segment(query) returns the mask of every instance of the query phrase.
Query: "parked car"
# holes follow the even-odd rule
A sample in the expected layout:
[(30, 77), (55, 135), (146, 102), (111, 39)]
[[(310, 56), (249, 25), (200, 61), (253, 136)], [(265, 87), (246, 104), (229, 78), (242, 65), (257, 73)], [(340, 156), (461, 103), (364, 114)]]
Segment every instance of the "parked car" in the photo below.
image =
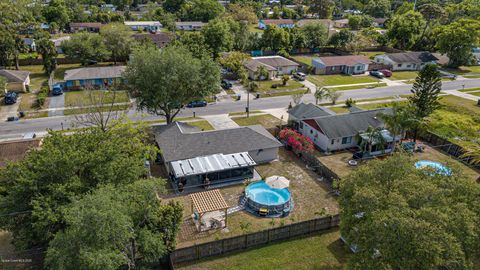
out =
[(385, 76), (382, 72), (378, 71), (370, 71), (369, 74), (374, 77), (380, 78), (384, 78)]
[(378, 71), (382, 73), (383, 73), (385, 77), (391, 77), (393, 74), (394, 73), (390, 70), (386, 69), (382, 69)]
[(15, 92), (7, 92), (5, 95), (4, 101), (6, 105), (15, 104), (17, 101), (18, 94)]
[(195, 101), (192, 101), (188, 104), (187, 105), (188, 108), (200, 107), (204, 107), (207, 106), (207, 101), (203, 100), (199, 100)]
[(55, 95), (59, 95), (63, 94), (63, 90), (61, 85), (59, 84), (54, 84), (52, 87), (52, 94)]
[(233, 84), (226, 80), (222, 80), (221, 83), (221, 87), (226, 90), (232, 88)]
[(293, 74), (293, 77), (298, 80), (300, 81), (304, 81), (306, 77), (306, 74), (305, 74), (301, 72), (297, 72)]

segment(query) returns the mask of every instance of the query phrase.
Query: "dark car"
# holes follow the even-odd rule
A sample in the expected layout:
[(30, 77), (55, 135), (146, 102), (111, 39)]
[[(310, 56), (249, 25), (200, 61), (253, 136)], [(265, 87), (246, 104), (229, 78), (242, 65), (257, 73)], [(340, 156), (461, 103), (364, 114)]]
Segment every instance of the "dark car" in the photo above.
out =
[(391, 77), (393, 74), (394, 73), (390, 70), (386, 69), (382, 69), (378, 71), (381, 72), (383, 74), (384, 74), (385, 77)]
[(55, 95), (59, 95), (63, 94), (62, 86), (60, 84), (56, 84), (52, 86), (52, 94)]
[(226, 80), (222, 80), (221, 83), (221, 87), (226, 90), (232, 88), (233, 84)]
[(204, 100), (198, 100), (196, 101), (191, 101), (189, 104), (188, 103), (186, 107), (190, 108), (199, 107), (203, 107), (207, 106), (207, 102)]
[(374, 77), (380, 78), (384, 78), (385, 76), (382, 72), (378, 71), (370, 71), (369, 74)]
[(14, 92), (8, 92), (5, 94), (5, 98), (4, 100), (6, 105), (15, 104), (17, 101), (18, 94)]

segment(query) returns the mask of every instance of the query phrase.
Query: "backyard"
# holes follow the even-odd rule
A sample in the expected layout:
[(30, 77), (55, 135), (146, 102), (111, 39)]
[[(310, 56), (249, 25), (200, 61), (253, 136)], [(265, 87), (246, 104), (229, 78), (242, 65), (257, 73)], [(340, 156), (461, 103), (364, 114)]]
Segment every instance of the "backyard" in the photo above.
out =
[(283, 242), (231, 255), (216, 257), (207, 260), (203, 260), (186, 265), (179, 265), (178, 269), (187, 270), (192, 269), (200, 269), (221, 270), (226, 269), (251, 270), (276, 269), (280, 270), (297, 269), (303, 269), (308, 270), (319, 269), (339, 270), (344, 268), (349, 256), (349, 251), (339, 238), (340, 234), (338, 229), (334, 229), (318, 234), (308, 237)]
[(310, 66), (312, 66), (312, 59), (320, 57), (329, 56), (335, 56), (335, 54), (329, 53), (314, 53), (316, 54), (296, 55), (292, 55), (291, 58), (292, 58), (296, 61), (307, 65)]
[(354, 76), (348, 75), (309, 75), (307, 79), (311, 82), (320, 87), (325, 86), (331, 86), (351, 84), (369, 84), (375, 83), (380, 81), (373, 77), (366, 75), (358, 75)]

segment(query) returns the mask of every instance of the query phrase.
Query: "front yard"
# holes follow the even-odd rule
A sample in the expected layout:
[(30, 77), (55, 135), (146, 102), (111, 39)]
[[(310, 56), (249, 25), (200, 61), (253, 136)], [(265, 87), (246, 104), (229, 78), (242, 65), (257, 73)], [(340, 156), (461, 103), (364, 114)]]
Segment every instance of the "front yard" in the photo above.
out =
[[(282, 91), (286, 91), (293, 90), (301, 88), (304, 88), (304, 85), (299, 82), (292, 79), (290, 79), (287, 83), (286, 85), (283, 85), (281, 80), (258, 81), (254, 82), (258, 85), (258, 92)], [(271, 86), (276, 85), (275, 89)]]
[(396, 71), (394, 72), (393, 72), (391, 77), (390, 77), (387, 79), (394, 80), (408, 80), (415, 79), (418, 75), (419, 74), (415, 71)]
[(329, 86), (343, 85), (350, 84), (365, 84), (379, 82), (379, 80), (373, 77), (366, 75), (357, 75), (353, 76), (349, 75), (308, 75), (307, 80), (320, 87)]
[(65, 107), (85, 106), (96, 105), (101, 105), (98, 103), (102, 103), (108, 106), (113, 100), (115, 104), (116, 103), (126, 103), (130, 101), (127, 91), (113, 91), (95, 90), (90, 92), (91, 96), (88, 92), (84, 91), (70, 91), (64, 93), (65, 97)]
[(281, 124), (281, 120), (269, 114), (265, 114), (261, 115), (254, 115), (247, 118), (246, 116), (240, 117), (232, 117), (232, 120), (236, 122), (239, 126), (257, 125), (257, 124), (261, 125), (267, 129), (275, 128), (277, 126)]
[(307, 270), (320, 269), (331, 270), (339, 270), (344, 268), (349, 256), (349, 251), (339, 238), (340, 234), (338, 229), (327, 231), (324, 233), (308, 237), (283, 242), (231, 255), (216, 257), (207, 260), (203, 260), (186, 265), (181, 265), (175, 269), (188, 270), (198, 269), (221, 270), (225, 269), (248, 270), (261, 270), (265, 269), (292, 270), (302, 269)]

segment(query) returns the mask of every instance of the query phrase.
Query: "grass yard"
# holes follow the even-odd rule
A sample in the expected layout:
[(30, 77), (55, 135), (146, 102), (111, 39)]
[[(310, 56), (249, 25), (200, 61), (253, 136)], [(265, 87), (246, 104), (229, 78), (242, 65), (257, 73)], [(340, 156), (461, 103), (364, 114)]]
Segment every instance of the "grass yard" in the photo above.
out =
[(265, 269), (292, 270), (302, 269), (309, 270), (318, 269), (340, 270), (344, 268), (349, 256), (349, 251), (339, 238), (340, 234), (338, 229), (336, 229), (308, 237), (282, 242), (243, 252), (195, 262), (190, 265), (181, 265), (176, 268), (181, 270), (198, 269), (221, 270), (225, 269), (248, 270), (261, 270)]
[(234, 95), (235, 94), (234, 90), (230, 89), (226, 89), (225, 92), (230, 95)]
[(248, 25), (248, 28), (249, 32), (256, 33), (261, 33), (265, 32), (263, 30), (258, 28), (258, 24), (252, 24)]
[[(236, 112), (230, 113), (227, 115), (231, 116), (236, 116), (243, 115), (247, 114), (243, 111), (241, 112)], [(251, 113), (249, 114), (263, 113), (263, 111), (259, 110), (253, 110), (249, 112)]]
[(338, 114), (343, 113), (348, 113), (349, 111), (349, 109), (347, 107), (343, 106), (337, 106), (333, 107), (328, 107), (328, 109)]
[(261, 115), (257, 115), (251, 116), (249, 118), (245, 117), (233, 117), (232, 120), (236, 122), (238, 125), (242, 126), (255, 125), (259, 124), (266, 128), (266, 129), (273, 128), (280, 124), (281, 120), (269, 114), (265, 114)]
[[(317, 218), (329, 214), (337, 214), (339, 211), (339, 207), (335, 197), (330, 192), (330, 190), (326, 183), (317, 181), (318, 176), (313, 172), (305, 168), (305, 164), (292, 152), (279, 148), (279, 160), (266, 164), (256, 166), (256, 170), (262, 177), (266, 177), (274, 175), (280, 175), (284, 176), (290, 180), (290, 190), (295, 201), (295, 207), (292, 213), (288, 217), (271, 219), (258, 217), (250, 214), (245, 211), (240, 211), (228, 216), (228, 232), (216, 230), (199, 233), (194, 229), (191, 217), (191, 202), (188, 195), (174, 197), (170, 199), (164, 199), (164, 201), (173, 200), (181, 202), (184, 206), (184, 220), (177, 238), (177, 248), (193, 245), (219, 239), (231, 237), (243, 234), (248, 232), (252, 232), (280, 226), (306, 220)], [(220, 189), (222, 194), (229, 206), (237, 205), (240, 197), (244, 191), (245, 185), (236, 185)]]
[[(37, 103), (37, 94), (33, 93), (22, 93), (20, 96), (20, 103), (18, 109), (18, 111), (29, 111), (37, 109), (39, 109), (39, 107)], [(46, 103), (48, 102), (48, 98), (45, 102)], [(43, 105), (48, 105), (46, 104), (45, 104)]]
[(456, 91), (465, 92), (480, 91), (480, 88), (468, 88), (464, 89), (460, 89)]
[(363, 55), (367, 57), (372, 60), (376, 57), (374, 56), (381, 55), (385, 54), (385, 52), (381, 51), (363, 51), (365, 52), (361, 52), (358, 54)]
[(394, 80), (407, 80), (414, 79), (417, 77), (418, 73), (415, 71), (396, 71), (392, 73), (392, 76), (387, 79)]
[[(257, 92), (281, 91), (293, 90), (295, 89), (304, 88), (304, 85), (297, 81), (290, 79), (285, 86), (281, 83), (283, 82), (279, 80), (258, 81), (254, 82), (258, 85), (258, 89)], [(273, 84), (278, 86), (276, 88), (272, 88)]]
[[(79, 108), (77, 109), (70, 109), (64, 110), (64, 115), (85, 114), (91, 112), (91, 110), (87, 108)], [(112, 107), (112, 111), (123, 111), (128, 109), (129, 107), (129, 105), (115, 105)], [(101, 111), (106, 112), (110, 110), (110, 106), (106, 106), (104, 107), (100, 107), (102, 108)]]
[(479, 96), (480, 98), (480, 92), (472, 92), (468, 93), (468, 94), (476, 96)]
[(204, 131), (210, 130), (214, 130), (213, 126), (206, 120), (201, 120), (199, 121), (194, 121), (188, 122), (188, 124), (199, 128), (200, 129)]
[(474, 74), (480, 74), (480, 66), (462, 66), (456, 69), (446, 68), (442, 68), (449, 72), (454, 74), (461, 75), (469, 75), (469, 73)]
[(330, 87), (326, 87), (333, 90), (342, 91), (360, 89), (365, 88), (369, 88), (384, 87), (388, 85), (385, 83), (377, 82), (376, 84), (364, 85), (350, 86)]
[(290, 56), (296, 61), (305, 64), (309, 66), (312, 66), (312, 59), (316, 56), (304, 55), (296, 55), (294, 56)]
[[(373, 103), (365, 104), (361, 104), (357, 105), (358, 107), (363, 109), (365, 110), (369, 110), (379, 108), (391, 108), (394, 102), (388, 101), (390, 102)], [(408, 102), (404, 100), (405, 101), (398, 101), (398, 102), (400, 105), (405, 104)]]
[(48, 76), (44, 73), (42, 65), (31, 65), (29, 66), (21, 66), (21, 70), (31, 71), (30, 72), (30, 90), (31, 92), (35, 92), (39, 91), (43, 83), (47, 84), (48, 82)]
[(267, 97), (273, 97), (289, 95), (301, 94), (305, 94), (309, 93), (309, 90), (307, 89), (301, 89), (299, 90), (292, 91), (276, 92), (266, 92), (261, 94), (260, 97), (264, 98)]
[(129, 102), (129, 97), (127, 91), (111, 91), (95, 90), (91, 92), (92, 94), (92, 98), (88, 95), (86, 91), (72, 91), (64, 93), (65, 97), (65, 107), (84, 106), (94, 105), (96, 100), (100, 101), (103, 97), (103, 103), (108, 104), (112, 102), (115, 98), (115, 103), (124, 103)]
[(32, 119), (39, 118), (48, 117), (48, 113), (47, 111), (43, 111), (37, 112), (34, 111), (26, 113), (25, 118), (28, 119)]
[(341, 75), (309, 75), (306, 79), (318, 86), (333, 86), (340, 85), (353, 84), (372, 83), (379, 82), (379, 80), (373, 77), (369, 76), (361, 76)]

